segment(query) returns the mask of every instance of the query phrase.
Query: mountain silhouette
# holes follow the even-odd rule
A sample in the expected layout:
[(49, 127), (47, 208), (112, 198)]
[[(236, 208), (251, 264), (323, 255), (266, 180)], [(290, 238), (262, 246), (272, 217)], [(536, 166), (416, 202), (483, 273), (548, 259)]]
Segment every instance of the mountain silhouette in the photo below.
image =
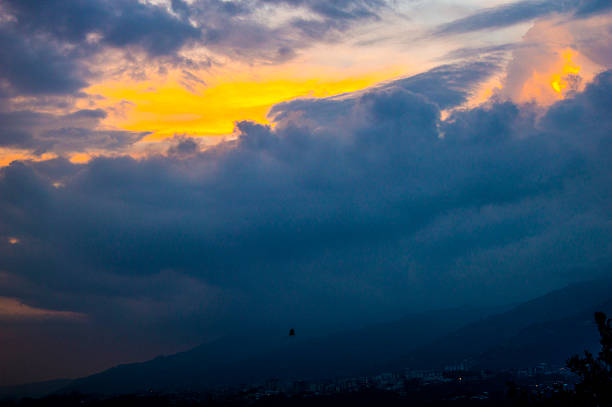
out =
[(201, 390), (220, 385), (228, 385), (263, 380), (267, 377), (288, 377), (313, 378), (369, 372), (378, 367), (380, 361), (388, 360), (427, 343), (486, 315), (496, 312), (499, 308), (488, 309), (463, 307), (462, 308), (434, 311), (409, 315), (395, 322), (372, 325), (364, 328), (334, 334), (314, 339), (301, 339), (297, 336), (291, 337), (280, 331), (264, 335), (239, 335), (229, 336), (175, 355), (159, 357), (147, 362), (121, 365), (91, 376), (75, 381), (64, 390), (91, 393), (132, 393), (151, 389), (172, 391), (177, 390)]
[(495, 369), (527, 366), (541, 362), (563, 365), (568, 357), (584, 350), (598, 347), (597, 332), (592, 318), (593, 312), (600, 310), (610, 312), (612, 303), (612, 280), (600, 280), (574, 284), (519, 305), (506, 312), (490, 316), (482, 320), (471, 323), (420, 348), (397, 359), (393, 364), (416, 368), (434, 368), (469, 359), (476, 366)]
[(212, 343), (199, 346), (189, 351), (140, 363), (121, 365), (98, 374), (76, 380), (63, 390), (89, 393), (131, 393), (151, 390), (164, 391), (204, 390), (220, 385), (262, 382), (268, 378), (297, 379), (314, 379), (356, 375), (403, 368), (434, 368), (469, 359), (474, 365), (489, 368), (520, 367), (542, 362), (563, 364), (568, 357), (585, 349), (597, 347), (597, 336), (592, 321), (592, 313), (596, 310), (612, 313), (612, 279), (574, 284), (500, 312), (471, 308), (461, 308), (410, 315), (395, 322), (370, 326), (360, 329), (303, 341), (286, 335), (245, 337), (239, 336), (227, 337)]

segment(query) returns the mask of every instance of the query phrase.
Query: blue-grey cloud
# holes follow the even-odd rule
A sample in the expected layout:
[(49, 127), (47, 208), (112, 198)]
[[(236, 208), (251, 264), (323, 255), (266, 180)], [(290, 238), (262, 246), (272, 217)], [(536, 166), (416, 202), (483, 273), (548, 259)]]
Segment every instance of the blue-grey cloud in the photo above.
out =
[(378, 17), (379, 10), (385, 8), (388, 4), (383, 0), (342, 0), (333, 2), (329, 2), (324, 0), (261, 0), (265, 3), (274, 4), (284, 4), (292, 6), (302, 6), (308, 8), (321, 16), (332, 19), (349, 20), (359, 20), (366, 18)]
[(173, 155), (177, 155), (182, 156), (195, 154), (200, 151), (200, 147), (198, 143), (195, 139), (185, 136), (176, 136), (171, 140), (175, 142), (168, 149), (168, 154)]
[[(294, 57), (298, 50), (309, 46), (318, 41), (335, 41), (338, 35), (358, 22), (378, 19), (378, 11), (388, 6), (384, 0), (368, 0), (329, 2), (314, 0), (261, 0), (249, 2), (230, 2), (215, 0), (200, 0), (188, 5), (177, 0), (172, 4), (181, 15), (189, 15), (192, 20), (199, 22), (203, 32), (203, 44), (216, 52), (228, 53), (237, 58), (259, 59), (274, 63), (281, 62)], [(285, 7), (300, 6), (316, 15), (316, 18), (297, 17), (271, 28), (260, 22), (256, 16), (262, 6)]]
[(582, 0), (577, 3), (575, 14), (578, 16), (587, 16), (598, 13), (608, 11), (612, 9), (612, 5), (609, 1), (603, 0)]
[(525, 0), (517, 2), (510, 3), (495, 7), (483, 9), (471, 15), (441, 25), (434, 31), (434, 35), (449, 35), (465, 33), (481, 30), (502, 28), (556, 13), (567, 13), (577, 17), (583, 17), (606, 11), (612, 8), (608, 1), (590, 0), (573, 1), (569, 0)]
[(146, 135), (146, 132), (137, 132), (110, 130), (96, 130), (99, 120), (106, 118), (106, 112), (100, 109), (82, 109), (68, 114), (58, 115), (27, 110), (19, 111), (0, 112), (0, 147), (9, 147), (27, 150), (38, 155), (48, 152), (61, 154), (91, 150), (107, 150), (118, 151), (136, 142)]
[(525, 44), (509, 43), (482, 47), (475, 47), (459, 48), (451, 51), (439, 58), (441, 61), (456, 60), (467, 60), (477, 58), (485, 58), (494, 59), (499, 55), (503, 55), (503, 53), (517, 49), (526, 46)]
[(201, 33), (187, 22), (171, 15), (164, 8), (129, 0), (122, 0), (113, 2), (95, 1), (84, 2), (71, 0), (59, 3), (40, 2), (31, 0), (19, 1), (4, 0), (3, 4), (8, 13), (16, 18), (15, 26), (21, 33), (41, 35), (74, 44), (83, 44), (89, 34), (94, 33), (100, 35), (102, 43), (118, 47), (135, 45), (141, 47), (151, 55), (162, 55), (170, 53), (180, 48), (191, 39), (197, 39)]
[(4, 80), (5, 93), (17, 92), (19, 94), (41, 94), (72, 93), (86, 85), (85, 77), (87, 72), (76, 63), (76, 56), (60, 52), (54, 48), (53, 44), (38, 38), (27, 38), (4, 27), (0, 27), (0, 80)]
[[(465, 102), (475, 87), (499, 70), (499, 65), (493, 61), (478, 61), (476, 62), (465, 62), (440, 66), (423, 73), (385, 83), (378, 85), (378, 89), (398, 88), (422, 95), (430, 102), (435, 103), (439, 109), (446, 109), (455, 107)], [(346, 94), (335, 97), (318, 99), (297, 99), (292, 101), (280, 103), (272, 107), (268, 116), (277, 120), (283, 120), (297, 111), (305, 119), (324, 123), (348, 114), (356, 105), (358, 98), (346, 98)]]
[[(162, 56), (173, 55), (187, 43), (200, 38), (200, 31), (186, 21), (169, 14), (164, 8), (128, 0), (113, 2), (96, 1), (84, 2), (79, 1), (49, 2), (3, 0), (0, 4), (0, 13), (4, 16), (0, 28), (0, 41), (2, 50), (0, 54), (0, 78), (4, 79), (12, 92), (18, 94), (52, 94), (73, 93), (86, 85), (91, 73), (86, 70), (84, 61), (107, 46), (122, 48), (139, 48), (151, 56)], [(90, 41), (90, 35), (97, 36), (98, 40)]]
[[(248, 1), (199, 0), (189, 3), (173, 0), (169, 8), (133, 0), (122, 0), (110, 2), (98, 0), (50, 2), (2, 0), (0, 6), (0, 79), (9, 94), (71, 94), (86, 86), (92, 75), (86, 68), (86, 61), (108, 47), (144, 52), (149, 58), (162, 58), (169, 63), (186, 66), (195, 64), (179, 55), (181, 50), (190, 46), (197, 46), (235, 58), (263, 60), (272, 63), (281, 62), (294, 57), (298, 49), (312, 45), (313, 41), (328, 41), (358, 21), (377, 18), (377, 11), (385, 6), (385, 2), (378, 0), (345, 1), (332, 3), (320, 1), (274, 1), (270, 0)], [(258, 20), (257, 13), (264, 3), (274, 6), (300, 5), (316, 14), (316, 19), (297, 18), (275, 27), (269, 27)]]

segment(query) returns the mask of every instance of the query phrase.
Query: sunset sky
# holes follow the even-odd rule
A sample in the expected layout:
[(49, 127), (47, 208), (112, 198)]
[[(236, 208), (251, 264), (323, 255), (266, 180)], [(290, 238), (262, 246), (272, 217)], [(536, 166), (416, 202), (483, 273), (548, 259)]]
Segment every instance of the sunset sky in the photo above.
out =
[(299, 326), (312, 335), (423, 310), (471, 304), (503, 304), (526, 299), (572, 282), (611, 275), (612, 259), (612, 2), (604, 0), (335, 0), (0, 0), (0, 385), (85, 375), (111, 366), (183, 350), (250, 324)]

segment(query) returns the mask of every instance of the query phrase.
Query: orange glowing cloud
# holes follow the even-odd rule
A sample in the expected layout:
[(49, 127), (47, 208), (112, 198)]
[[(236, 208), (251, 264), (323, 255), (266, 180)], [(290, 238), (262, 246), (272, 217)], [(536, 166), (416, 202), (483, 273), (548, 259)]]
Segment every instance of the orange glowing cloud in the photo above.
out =
[(30, 306), (23, 303), (17, 299), (8, 297), (0, 297), (0, 321), (13, 321), (36, 320), (69, 320), (78, 321), (86, 319), (86, 315), (78, 312), (51, 310)]
[(535, 102), (545, 106), (565, 98), (572, 93), (583, 90), (585, 85), (603, 68), (580, 51), (581, 40), (577, 39), (576, 35), (572, 30), (572, 23), (565, 23), (559, 20), (554, 19), (549, 21), (541, 21), (537, 23), (525, 34), (523, 45), (515, 50), (506, 70), (506, 76), (503, 82), (503, 89), (500, 93), (516, 102), (523, 103)]
[(69, 156), (69, 161), (74, 164), (84, 164), (89, 162), (93, 157), (91, 154), (85, 153), (74, 153)]
[[(537, 101), (538, 103), (546, 105), (565, 98), (569, 92), (582, 90), (585, 84), (581, 61), (588, 63), (577, 51), (570, 48), (565, 48), (550, 52), (550, 60), (543, 64), (537, 65), (532, 68), (532, 74), (523, 84), (518, 97), (518, 101), (523, 102)], [(586, 72), (586, 76), (591, 80), (592, 74)]]
[(53, 153), (45, 153), (41, 155), (35, 155), (30, 152), (26, 150), (20, 149), (15, 149), (5, 147), (0, 149), (0, 167), (7, 166), (12, 162), (20, 160), (39, 161), (43, 161), (55, 158), (57, 158), (57, 155)]

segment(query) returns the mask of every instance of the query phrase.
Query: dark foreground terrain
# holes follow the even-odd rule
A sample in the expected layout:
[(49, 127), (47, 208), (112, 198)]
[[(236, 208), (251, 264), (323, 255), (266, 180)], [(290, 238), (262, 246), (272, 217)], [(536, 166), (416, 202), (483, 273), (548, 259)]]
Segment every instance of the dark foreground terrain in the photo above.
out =
[[(575, 377), (566, 370), (545, 370), (537, 368), (494, 373), (460, 371), (450, 372), (422, 371), (400, 374), (388, 374), (369, 377), (345, 378), (332, 381), (281, 383), (272, 380), (261, 386), (246, 386), (241, 389), (228, 389), (205, 393), (147, 393), (115, 396), (87, 395), (76, 393), (51, 395), (41, 398), (22, 398), (0, 402), (1, 407), (120, 407), (124, 406), (139, 407), (174, 406), (178, 407), (287, 406), (494, 406), (517, 406), (517, 389), (528, 393), (531, 399), (551, 398), (557, 393), (573, 388)], [(413, 378), (415, 374), (423, 378)]]
[[(499, 406), (512, 405), (505, 395), (505, 385), (499, 383), (493, 386), (473, 385), (460, 388), (456, 385), (439, 385), (409, 391), (405, 393), (373, 389), (367, 389), (351, 392), (340, 392), (332, 394), (295, 394), (291, 395), (282, 393), (262, 396), (255, 393), (245, 392), (224, 395), (190, 394), (173, 394), (169, 395), (155, 394), (127, 395), (112, 397), (104, 397), (86, 396), (78, 394), (48, 396), (40, 399), (24, 399), (0, 403), (4, 407), (50, 407), (56, 406), (69, 407), (115, 407), (128, 406), (132, 407), (181, 406), (189, 407), (238, 406), (338, 406), (342, 405), (363, 406), (410, 406)], [(483, 388), (493, 390), (483, 397)]]

